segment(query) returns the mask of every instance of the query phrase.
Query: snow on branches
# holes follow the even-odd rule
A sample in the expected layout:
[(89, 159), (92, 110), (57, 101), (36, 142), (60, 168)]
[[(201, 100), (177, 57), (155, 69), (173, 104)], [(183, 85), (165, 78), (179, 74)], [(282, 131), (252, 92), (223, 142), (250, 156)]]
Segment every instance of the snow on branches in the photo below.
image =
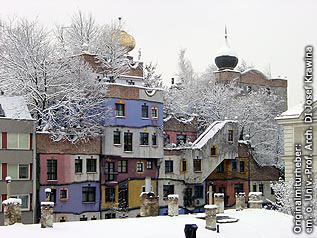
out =
[(69, 57), (65, 55), (58, 54), (56, 50), (49, 32), (44, 29), (38, 22), (30, 22), (26, 20), (17, 20), (3, 23), (0, 39), (0, 89), (7, 95), (19, 95), (24, 96), (31, 112), (37, 123), (36, 127), (38, 131), (49, 131), (55, 140), (66, 139), (74, 142), (94, 136), (101, 131), (102, 126), (99, 122), (102, 117), (109, 116), (109, 110), (103, 107), (106, 94), (106, 85), (95, 80), (95, 76), (92, 70), (79, 56), (75, 57)]

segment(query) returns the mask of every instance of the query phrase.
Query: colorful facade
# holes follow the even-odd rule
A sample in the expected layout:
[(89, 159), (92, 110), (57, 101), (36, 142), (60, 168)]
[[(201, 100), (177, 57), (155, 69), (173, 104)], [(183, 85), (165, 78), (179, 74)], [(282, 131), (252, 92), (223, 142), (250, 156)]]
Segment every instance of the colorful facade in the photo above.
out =
[(101, 203), (102, 219), (120, 216), (123, 214), (130, 216), (137, 216), (139, 213), (140, 202), (139, 195), (145, 188), (145, 177), (150, 177), (152, 181), (152, 191), (157, 194), (158, 162), (163, 156), (163, 140), (161, 128), (163, 124), (163, 96), (161, 90), (150, 89), (133, 85), (110, 84), (108, 94), (110, 98), (107, 102), (113, 109), (114, 118), (110, 123), (106, 121), (107, 125), (104, 131), (102, 146), (101, 171)]
[[(11, 177), (12, 181), (10, 184), (10, 198), (19, 198), (22, 202), (21, 208), (22, 214), (22, 223), (34, 223), (35, 219), (35, 168), (34, 164), (35, 159), (34, 132), (34, 122), (28, 110), (23, 97), (0, 97), (0, 203), (8, 198), (7, 189), (6, 176)], [(0, 214), (0, 225), (3, 225), (3, 210), (1, 207)]]
[(48, 134), (41, 133), (37, 135), (37, 146), (38, 160), (40, 169), (39, 178), (40, 185), (39, 190), (39, 202), (44, 201), (46, 197), (44, 190), (47, 188), (51, 188), (50, 200), (55, 203), (54, 212), (56, 221), (65, 221), (88, 220), (99, 219), (100, 195), (100, 172), (99, 168), (101, 139), (97, 138), (86, 143), (81, 143), (74, 145), (67, 141), (53, 142)]

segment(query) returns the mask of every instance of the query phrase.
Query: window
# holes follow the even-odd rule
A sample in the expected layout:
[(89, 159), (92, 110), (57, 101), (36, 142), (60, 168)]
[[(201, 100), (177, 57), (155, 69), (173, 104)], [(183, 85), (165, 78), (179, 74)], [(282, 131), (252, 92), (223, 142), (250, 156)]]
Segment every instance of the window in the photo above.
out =
[(145, 104), (141, 106), (141, 110), (142, 118), (148, 119), (149, 117), (148, 108), (149, 107)]
[(105, 189), (106, 197), (106, 202), (114, 202), (115, 200), (115, 188), (107, 188)]
[(184, 206), (191, 206), (193, 202), (192, 192), (192, 188), (185, 188), (184, 193)]
[(29, 149), (30, 147), (30, 134), (26, 133), (7, 133), (7, 148), (10, 149)]
[(187, 169), (187, 161), (186, 160), (182, 160), (182, 172), (185, 172)]
[(143, 162), (137, 162), (137, 172), (143, 172), (144, 168), (143, 167)]
[(11, 198), (14, 198), (21, 199), (21, 210), (25, 210), (23, 211), (29, 210), (29, 195), (11, 195)]
[(154, 107), (152, 107), (151, 112), (151, 116), (153, 119), (157, 119), (158, 117), (158, 108)]
[(194, 159), (194, 172), (201, 172), (201, 159)]
[(195, 198), (203, 198), (203, 186), (199, 185), (200, 186), (195, 186), (194, 189)]
[(95, 202), (95, 198), (96, 188), (94, 187), (83, 187), (82, 190), (82, 202)]
[(217, 147), (213, 146), (211, 148), (211, 156), (215, 156), (216, 154), (216, 148)]
[(174, 185), (163, 185), (163, 198), (166, 199), (167, 199), (168, 195), (173, 194), (174, 194)]
[(118, 163), (118, 172), (121, 173), (127, 173), (128, 161), (126, 160), (119, 160)]
[(173, 171), (173, 160), (166, 160), (165, 163), (165, 173), (172, 173)]
[(253, 192), (256, 192), (257, 190), (257, 185), (255, 184), (253, 184)]
[(75, 173), (82, 173), (82, 158), (81, 160), (79, 156), (78, 159), (75, 159)]
[(157, 145), (157, 135), (154, 133), (152, 136), (152, 145), (155, 146)]
[(116, 145), (120, 145), (121, 143), (121, 132), (119, 131), (114, 131), (113, 138), (113, 144)]
[(68, 189), (66, 188), (61, 188), (60, 191), (59, 196), (60, 200), (67, 200), (68, 198)]
[(11, 177), (12, 180), (15, 180), (22, 179), (20, 180), (29, 179), (29, 165), (27, 164), (8, 164), (7, 167), (7, 175)]
[(124, 135), (124, 151), (132, 151), (132, 144), (133, 134), (129, 132), (125, 132)]
[(140, 135), (140, 145), (149, 145), (149, 133), (141, 132)]
[(244, 161), (240, 161), (240, 173), (244, 173), (245, 171), (245, 162)]
[(234, 186), (235, 194), (238, 193), (243, 192), (243, 184), (235, 184)]
[(152, 161), (147, 161), (147, 169), (153, 169), (153, 165)]
[(119, 103), (115, 103), (115, 116), (118, 117), (124, 117), (125, 115), (125, 104)]
[(47, 159), (47, 180), (57, 180), (57, 160), (53, 159), (49, 159), (48, 161)]
[(274, 195), (274, 191), (272, 187), (271, 190), (271, 195)]
[(114, 179), (114, 162), (106, 162), (105, 167), (105, 177), (106, 181), (113, 181)]
[(49, 201), (56, 203), (56, 189), (51, 189), (51, 192), (49, 196)]
[(29, 165), (27, 164), (19, 164), (19, 179), (28, 179), (29, 177)]
[(231, 129), (229, 130), (228, 131), (228, 142), (233, 142), (233, 130)]
[(97, 160), (95, 159), (87, 159), (86, 162), (86, 172), (89, 173), (95, 173), (98, 171), (96, 170), (97, 164)]
[(217, 170), (217, 172), (220, 173), (224, 172), (224, 161), (223, 161), (218, 165)]
[(259, 184), (259, 192), (262, 192), (262, 195), (264, 191), (264, 187), (263, 184)]
[[(141, 189), (141, 192), (146, 192), (146, 187), (144, 184)], [(150, 189), (150, 191), (153, 192), (153, 187), (151, 184)]]
[(233, 159), (235, 160), (232, 160), (232, 165), (231, 166), (232, 168), (232, 172), (236, 172), (237, 170), (237, 160)]
[(187, 143), (186, 142), (186, 135), (181, 134), (177, 134), (176, 137), (176, 144), (178, 145)]

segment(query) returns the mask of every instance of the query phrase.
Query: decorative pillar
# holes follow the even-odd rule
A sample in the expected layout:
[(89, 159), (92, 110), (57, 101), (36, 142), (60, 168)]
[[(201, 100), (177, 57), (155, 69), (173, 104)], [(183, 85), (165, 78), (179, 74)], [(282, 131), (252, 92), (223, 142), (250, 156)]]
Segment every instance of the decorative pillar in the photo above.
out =
[(212, 230), (216, 230), (216, 218), (217, 210), (218, 206), (214, 205), (206, 205), (204, 206), (205, 210), (206, 227), (204, 228)]
[(140, 195), (140, 203), (141, 201), (140, 208), (140, 215), (141, 217), (154, 216), (158, 216), (159, 214), (159, 197), (157, 196), (155, 196), (155, 194), (151, 192), (150, 193), (142, 192)]
[(170, 194), (172, 195), (168, 195), (168, 215), (171, 216), (178, 216), (179, 214), (179, 196), (176, 194)]
[(261, 209), (262, 207), (263, 201), (261, 200), (262, 192), (250, 192), (249, 195), (249, 207), (252, 208), (257, 209)]
[(245, 193), (243, 192), (241, 193), (239, 193), (235, 195), (236, 201), (236, 211), (242, 211), (245, 207)]
[(21, 206), (22, 202), (21, 199), (10, 198), (8, 199), (3, 201), (2, 204), (4, 211), (4, 224), (5, 226), (12, 225), (16, 223), (21, 223)]
[(53, 218), (54, 220), (53, 212), (54, 202), (50, 202), (49, 200), (51, 191), (50, 187), (45, 189), (46, 196), (46, 200), (45, 202), (41, 202), (41, 228), (48, 228), (46, 227), (52, 228), (53, 226)]
[(209, 194), (209, 199), (208, 202), (209, 200), (209, 205), (212, 205), (212, 200), (213, 196), (212, 185), (209, 185), (209, 189), (208, 196)]
[(220, 213), (224, 213), (224, 193), (215, 193), (214, 196), (214, 205), (218, 206), (217, 210), (217, 214)]

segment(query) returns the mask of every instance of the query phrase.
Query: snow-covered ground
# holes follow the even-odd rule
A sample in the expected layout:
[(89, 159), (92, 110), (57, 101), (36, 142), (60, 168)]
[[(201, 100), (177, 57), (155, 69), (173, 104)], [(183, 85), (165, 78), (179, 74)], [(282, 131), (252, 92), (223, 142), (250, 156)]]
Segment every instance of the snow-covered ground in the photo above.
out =
[(172, 217), (164, 216), (144, 218), (133, 218), (75, 222), (61, 223), (54, 223), (54, 228), (41, 229), (39, 224), (29, 225), (16, 224), (8, 227), (0, 227), (0, 238), (19, 238), (23, 237), (32, 238), (51, 238), (74, 237), (78, 238), (97, 237), (109, 237), (124, 238), (128, 237), (147, 238), (180, 238), (185, 237), (184, 232), (184, 224), (198, 224), (197, 238), (223, 237), (226, 238), (246, 238), (250, 237), (255, 238), (276, 238), (307, 237), (317, 237), (317, 235), (308, 235), (304, 232), (300, 235), (295, 235), (292, 231), (293, 224), (291, 216), (273, 211), (265, 210), (248, 209), (238, 212), (234, 210), (226, 210), (225, 214), (240, 220), (235, 223), (220, 224), (220, 233), (205, 229), (205, 220), (197, 218), (204, 216), (204, 214), (190, 215), (181, 215), (177, 217)]

